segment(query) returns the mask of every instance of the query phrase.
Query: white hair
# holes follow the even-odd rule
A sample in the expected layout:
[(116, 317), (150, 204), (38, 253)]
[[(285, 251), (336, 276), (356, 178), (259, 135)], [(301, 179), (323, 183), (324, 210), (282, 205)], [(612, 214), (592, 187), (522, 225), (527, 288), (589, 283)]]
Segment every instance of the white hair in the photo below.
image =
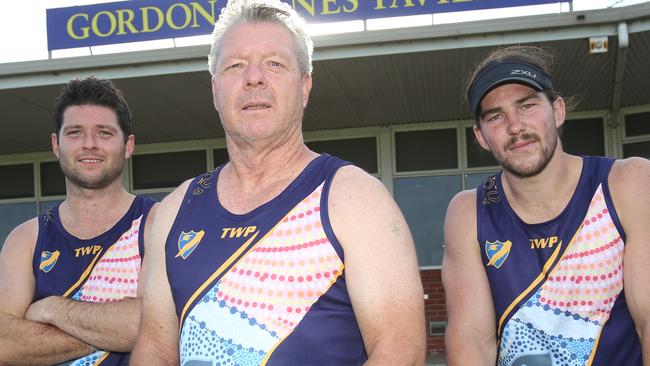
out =
[(290, 32), (297, 52), (299, 69), (303, 75), (311, 75), (312, 69), (313, 42), (307, 33), (303, 19), (287, 4), (278, 0), (230, 0), (222, 10), (213, 30), (211, 50), (208, 59), (209, 71), (214, 77), (217, 67), (217, 63), (223, 37), (232, 26), (242, 23), (253, 23), (270, 22), (282, 25)]

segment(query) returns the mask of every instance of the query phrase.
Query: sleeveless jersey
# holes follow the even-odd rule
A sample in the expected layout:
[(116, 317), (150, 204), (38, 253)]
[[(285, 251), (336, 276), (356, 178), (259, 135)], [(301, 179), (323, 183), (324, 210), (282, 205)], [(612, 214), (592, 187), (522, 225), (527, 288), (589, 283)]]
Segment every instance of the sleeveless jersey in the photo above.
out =
[(328, 191), (335, 172), (348, 163), (327, 155), (321, 155), (312, 161), (286, 189), (272, 200), (243, 215), (232, 214), (219, 203), (216, 188), (220, 168), (196, 178), (189, 187), (166, 242), (166, 265), (168, 278), (180, 323), (179, 346), (181, 365), (361, 365), (367, 357), (346, 287), (344, 268), (343, 251), (330, 226), (327, 209)]
[[(111, 229), (92, 239), (79, 239), (67, 232), (61, 223), (58, 211), (59, 205), (52, 206), (38, 215), (39, 231), (33, 259), (33, 270), (35, 278), (35, 290), (34, 301), (50, 296), (63, 296), (74, 300), (104, 303), (128, 297), (136, 297), (143, 247), (144, 222), (154, 201), (146, 197), (136, 196), (128, 211)], [(98, 365), (107, 366), (128, 364), (128, 353), (108, 352), (101, 350), (71, 362), (70, 365)]]
[(600, 157), (584, 157), (582, 171), (575, 193), (561, 214), (546, 223), (527, 224), (518, 217), (509, 204), (500, 183), (501, 173), (486, 179), (477, 190), (477, 220), (478, 240), (494, 303), (497, 320), (498, 350), (498, 365), (558, 366), (565, 365), (641, 365), (641, 348), (630, 313), (627, 308), (623, 287), (623, 258), (625, 235), (610, 196), (607, 178), (614, 160)]

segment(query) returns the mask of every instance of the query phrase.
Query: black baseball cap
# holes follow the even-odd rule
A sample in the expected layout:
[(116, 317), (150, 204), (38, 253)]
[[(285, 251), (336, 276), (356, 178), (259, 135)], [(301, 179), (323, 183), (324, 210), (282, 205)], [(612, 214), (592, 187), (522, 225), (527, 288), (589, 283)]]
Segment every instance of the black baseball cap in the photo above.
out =
[(516, 83), (527, 85), (538, 91), (554, 90), (552, 81), (550, 77), (545, 71), (538, 67), (521, 61), (506, 61), (486, 65), (479, 72), (472, 82), (468, 92), (468, 100), (470, 105), (471, 111), (478, 120), (480, 104), (486, 94), (495, 88), (503, 84)]

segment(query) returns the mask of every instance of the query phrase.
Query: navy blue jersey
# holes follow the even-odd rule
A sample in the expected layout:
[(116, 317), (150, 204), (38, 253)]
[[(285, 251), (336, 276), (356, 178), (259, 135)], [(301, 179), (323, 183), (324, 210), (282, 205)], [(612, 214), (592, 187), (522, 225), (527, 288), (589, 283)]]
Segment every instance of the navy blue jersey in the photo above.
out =
[(562, 213), (545, 223), (528, 224), (521, 220), (513, 210), (503, 192), (500, 173), (485, 180), (477, 190), (477, 218), (478, 242), (489, 281), (497, 317), (496, 324), (499, 343), (498, 365), (641, 365), (641, 348), (634, 324), (627, 308), (623, 287), (623, 258), (625, 235), (613, 205), (608, 186), (608, 178), (613, 160), (600, 157), (584, 157), (582, 172), (574, 194)]
[[(35, 290), (34, 301), (50, 296), (63, 296), (74, 300), (104, 303), (128, 297), (136, 297), (142, 256), (144, 252), (143, 243), (144, 224), (149, 211), (155, 202), (149, 198), (137, 196), (124, 216), (109, 230), (92, 239), (79, 239), (71, 234), (62, 226), (58, 213), (59, 205), (53, 206), (38, 214), (39, 231), (33, 259), (33, 270), (35, 278)], [(71, 365), (128, 365), (128, 354), (102, 351), (101, 350), (72, 362)]]
[(220, 169), (197, 177), (189, 187), (166, 243), (166, 269), (180, 323), (180, 351), (181, 365), (362, 365), (367, 356), (345, 284), (343, 251), (331, 228), (327, 211), (327, 199), (330, 185), (335, 172), (347, 163), (331, 156), (323, 155), (313, 160), (293, 182), (277, 197), (246, 214), (239, 215), (229, 212), (219, 203), (216, 187)]

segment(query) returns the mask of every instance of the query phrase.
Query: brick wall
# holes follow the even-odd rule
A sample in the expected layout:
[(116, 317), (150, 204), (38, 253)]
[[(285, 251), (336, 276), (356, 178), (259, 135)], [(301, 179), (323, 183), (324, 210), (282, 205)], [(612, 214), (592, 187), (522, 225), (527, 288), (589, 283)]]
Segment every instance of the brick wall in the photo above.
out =
[(441, 273), (440, 269), (432, 269), (430, 270), (421, 270), (420, 273), (423, 285), (425, 295), (428, 295), (428, 299), (424, 299), (425, 305), (426, 328), (427, 334), (427, 354), (434, 352), (442, 352), (445, 350), (444, 345), (444, 336), (429, 336), (429, 322), (434, 321), (446, 321), (445, 299), (445, 295), (441, 279)]

